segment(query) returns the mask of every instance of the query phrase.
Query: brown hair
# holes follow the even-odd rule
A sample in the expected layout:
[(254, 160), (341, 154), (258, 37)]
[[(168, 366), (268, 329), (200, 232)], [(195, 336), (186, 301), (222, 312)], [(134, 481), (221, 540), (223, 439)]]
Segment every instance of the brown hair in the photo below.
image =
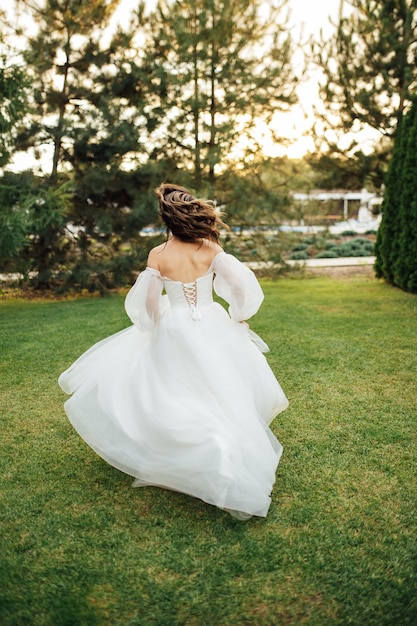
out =
[(174, 236), (183, 241), (195, 241), (199, 239), (208, 239), (212, 241), (218, 242), (220, 233), (219, 227), (227, 227), (222, 221), (219, 216), (212, 201), (195, 198), (186, 188), (176, 185), (167, 183), (163, 183), (154, 191), (159, 201), (159, 215), (167, 228)]

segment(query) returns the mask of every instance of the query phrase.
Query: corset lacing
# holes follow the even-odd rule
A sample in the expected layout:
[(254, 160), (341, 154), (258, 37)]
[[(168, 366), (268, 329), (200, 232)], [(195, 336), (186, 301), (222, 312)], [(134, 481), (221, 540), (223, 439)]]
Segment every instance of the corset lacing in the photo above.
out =
[(187, 303), (190, 309), (192, 318), (195, 321), (201, 319), (200, 314), (197, 309), (197, 282), (195, 281), (192, 283), (182, 283), (182, 287), (184, 296)]

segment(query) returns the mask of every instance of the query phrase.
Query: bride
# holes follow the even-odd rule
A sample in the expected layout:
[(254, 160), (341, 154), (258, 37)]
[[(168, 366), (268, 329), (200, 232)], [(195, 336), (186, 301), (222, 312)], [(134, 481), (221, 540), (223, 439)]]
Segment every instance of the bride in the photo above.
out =
[[(219, 245), (219, 229), (223, 224), (211, 202), (193, 197), (184, 187), (163, 183), (156, 191), (159, 202), (159, 214), (167, 229), (167, 241), (150, 252), (147, 265), (127, 295), (124, 305), (133, 325), (97, 343), (73, 363), (59, 378), (60, 387), (71, 396), (65, 404), (66, 413), (77, 432), (108, 463), (135, 478), (134, 487), (152, 485), (182, 492), (227, 511), (234, 517), (241, 520), (267, 515), (282, 447), (268, 427), (273, 418), (288, 406), (288, 401), (261, 351), (267, 351), (267, 345), (244, 322), (257, 312), (263, 300), (263, 293), (253, 272), (231, 255), (225, 253)], [(213, 289), (218, 296), (228, 303), (228, 311), (213, 299)]]

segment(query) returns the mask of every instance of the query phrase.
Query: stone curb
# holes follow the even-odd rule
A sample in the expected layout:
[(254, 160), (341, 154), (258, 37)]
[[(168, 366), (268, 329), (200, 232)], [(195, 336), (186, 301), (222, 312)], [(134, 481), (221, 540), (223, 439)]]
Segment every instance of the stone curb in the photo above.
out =
[[(370, 256), (368, 257), (347, 257), (327, 258), (298, 260), (287, 260), (286, 263), (295, 268), (315, 268), (336, 267), (369, 266), (375, 264), (375, 256)], [(253, 270), (264, 269), (279, 267), (279, 264), (275, 264), (271, 262), (248, 262), (244, 264)]]
[(331, 258), (309, 259), (300, 261), (296, 260), (290, 260), (286, 262), (293, 266), (301, 265), (301, 267), (339, 267), (373, 265), (375, 262), (375, 256), (371, 256), (369, 257), (343, 257)]

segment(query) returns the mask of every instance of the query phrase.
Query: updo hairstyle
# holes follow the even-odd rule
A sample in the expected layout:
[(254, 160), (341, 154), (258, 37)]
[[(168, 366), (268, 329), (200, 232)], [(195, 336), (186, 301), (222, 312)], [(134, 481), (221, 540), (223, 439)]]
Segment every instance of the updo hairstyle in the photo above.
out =
[(168, 230), (172, 235), (185, 242), (192, 242), (201, 239), (207, 239), (218, 243), (220, 233), (219, 227), (227, 227), (221, 220), (212, 201), (197, 199), (185, 188), (180, 186), (167, 183), (163, 183), (154, 191), (159, 201), (159, 215)]

